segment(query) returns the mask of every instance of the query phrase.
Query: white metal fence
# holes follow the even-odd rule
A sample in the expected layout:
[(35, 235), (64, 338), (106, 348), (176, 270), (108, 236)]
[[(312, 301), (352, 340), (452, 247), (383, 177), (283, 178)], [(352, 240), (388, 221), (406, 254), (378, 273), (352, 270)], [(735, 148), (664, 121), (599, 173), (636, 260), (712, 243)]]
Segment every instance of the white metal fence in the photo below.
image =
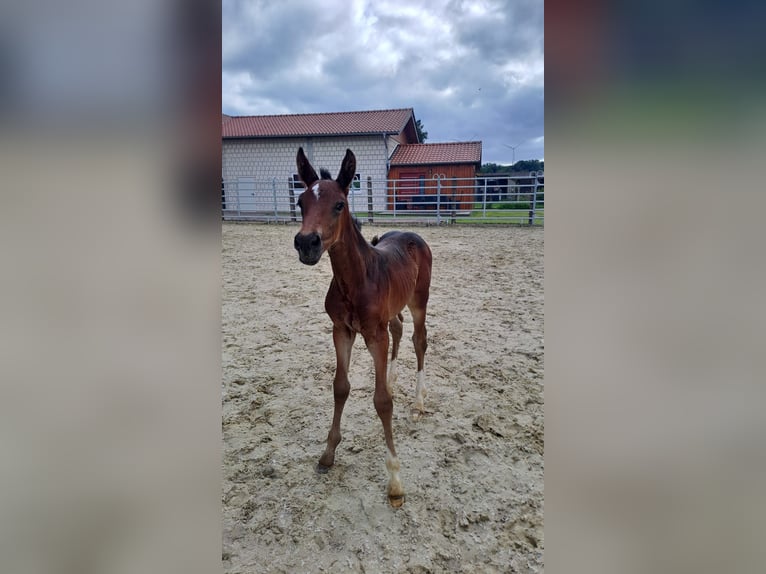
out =
[[(437, 176), (427, 179), (374, 180), (368, 177), (365, 181), (355, 180), (349, 192), (348, 204), (354, 215), (363, 221), (374, 223), (410, 222), (415, 223), (438, 224), (504, 223), (535, 225), (544, 225), (544, 173), (533, 173), (528, 176), (487, 175), (466, 179)], [(222, 180), (221, 198), (223, 220), (287, 222), (300, 222), (301, 214), (296, 201), (303, 190), (302, 184), (292, 178), (260, 180), (253, 178), (239, 178), (235, 180)]]

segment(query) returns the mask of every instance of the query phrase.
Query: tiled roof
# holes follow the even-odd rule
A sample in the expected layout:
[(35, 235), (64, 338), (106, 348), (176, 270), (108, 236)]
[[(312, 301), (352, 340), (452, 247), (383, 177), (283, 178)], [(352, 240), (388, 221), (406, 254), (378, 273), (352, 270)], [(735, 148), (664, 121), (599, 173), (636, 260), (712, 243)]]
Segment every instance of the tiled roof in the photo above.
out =
[(310, 136), (376, 134), (398, 134), (403, 130), (410, 119), (414, 119), (412, 108), (400, 109), (328, 113), (258, 116), (232, 116), (229, 120), (222, 122), (222, 138), (228, 138)]
[(472, 142), (437, 143), (427, 144), (406, 144), (398, 146), (391, 157), (391, 166), (461, 163), (470, 163), (481, 164), (482, 143), (478, 141)]

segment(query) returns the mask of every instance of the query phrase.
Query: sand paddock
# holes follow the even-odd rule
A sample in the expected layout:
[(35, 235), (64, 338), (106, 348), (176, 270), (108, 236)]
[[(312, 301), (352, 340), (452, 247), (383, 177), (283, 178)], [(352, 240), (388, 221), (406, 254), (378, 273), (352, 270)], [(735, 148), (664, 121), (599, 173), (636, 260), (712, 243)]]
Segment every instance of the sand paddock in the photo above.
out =
[[(373, 364), (361, 337), (356, 338), (350, 369), (351, 393), (345, 408), (335, 466), (323, 476), (313, 470), (324, 447), (333, 409), (332, 382), (335, 361), (330, 323), (322, 304), (332, 274), (327, 254), (314, 268), (300, 264), (292, 244), (296, 225), (223, 224), (223, 493), (223, 563), (225, 572), (543, 572), (543, 346), (543, 228), (458, 226), (412, 228), (431, 245), (434, 263), (427, 322), (429, 345), (425, 361), (428, 390), (425, 416), (413, 421), (412, 407), (416, 377), (411, 318), (406, 310), (394, 404), (393, 431), (407, 500), (402, 508), (393, 510), (387, 502), (384, 433), (372, 403)], [(363, 232), (368, 239), (388, 229), (364, 225)]]

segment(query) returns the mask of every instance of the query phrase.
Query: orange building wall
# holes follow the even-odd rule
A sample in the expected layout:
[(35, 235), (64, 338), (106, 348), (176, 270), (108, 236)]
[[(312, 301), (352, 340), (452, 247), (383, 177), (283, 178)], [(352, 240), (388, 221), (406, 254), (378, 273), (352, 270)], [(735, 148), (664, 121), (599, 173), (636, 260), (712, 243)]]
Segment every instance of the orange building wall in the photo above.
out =
[[(416, 174), (425, 176), (425, 195), (435, 195), (437, 191), (436, 175), (441, 176), (441, 201), (446, 205), (454, 203), (455, 209), (462, 210), (468, 210), (472, 208), (475, 190), (471, 179), (475, 178), (476, 168), (475, 164), (450, 164), (446, 165), (412, 166), (392, 166), (389, 170), (389, 188), (388, 209), (393, 209), (393, 180), (402, 180), (402, 175), (412, 175)], [(409, 200), (406, 196), (396, 197), (400, 202)], [(402, 182), (396, 181), (396, 186), (400, 186)], [(434, 209), (434, 205), (429, 205), (428, 209)]]

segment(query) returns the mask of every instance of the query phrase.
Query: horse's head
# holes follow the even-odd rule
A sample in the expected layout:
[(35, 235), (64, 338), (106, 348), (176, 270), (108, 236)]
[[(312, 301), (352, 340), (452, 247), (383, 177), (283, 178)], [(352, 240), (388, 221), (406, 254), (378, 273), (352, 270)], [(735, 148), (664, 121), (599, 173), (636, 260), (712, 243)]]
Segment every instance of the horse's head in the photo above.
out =
[(356, 162), (354, 154), (347, 148), (337, 179), (333, 180), (328, 172), (322, 170), (321, 180), (303, 152), (302, 146), (298, 151), (296, 161), (299, 175), (306, 187), (305, 191), (299, 196), (298, 203), (302, 213), (302, 225), (294, 240), (294, 246), (298, 252), (300, 261), (309, 265), (317, 264), (325, 250), (329, 249), (339, 238), (344, 225), (353, 225), (347, 203), (349, 186), (355, 174)]

